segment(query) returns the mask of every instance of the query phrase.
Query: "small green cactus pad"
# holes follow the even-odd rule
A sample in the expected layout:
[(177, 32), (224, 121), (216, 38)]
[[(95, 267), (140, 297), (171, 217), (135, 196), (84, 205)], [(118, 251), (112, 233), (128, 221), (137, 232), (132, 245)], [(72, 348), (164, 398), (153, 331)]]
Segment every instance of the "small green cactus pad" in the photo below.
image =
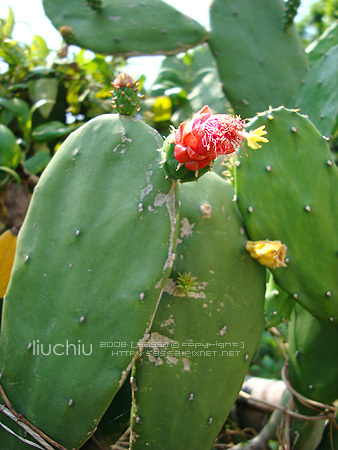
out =
[[(34, 193), (27, 217), (21, 230), (11, 279), (5, 300), (0, 343), (2, 385), (15, 410), (56, 441), (68, 448), (77, 448), (88, 439), (126, 377), (137, 348), (137, 344), (149, 327), (164, 283), (173, 263), (176, 227), (175, 183), (165, 179), (157, 150), (162, 144), (162, 139), (154, 129), (135, 119), (108, 113), (95, 118), (70, 135), (58, 151), (41, 177)], [(8, 433), (3, 431), (2, 443), (6, 446)]]
[(259, 111), (265, 110), (271, 105), (276, 107), (282, 104), (291, 106), (290, 101), (297, 91), (307, 71), (307, 60), (303, 46), (293, 25), (288, 31), (284, 31), (282, 26), (283, 16), (283, 1), (279, 0), (214, 0), (210, 10), (211, 29), (210, 38), (210, 46), (215, 56), (224, 92), (237, 113), (244, 117), (251, 117)]
[(151, 448), (165, 450), (184, 450), (188, 449), (209, 450), (236, 399), (249, 365), (260, 339), (264, 327), (263, 310), (265, 283), (265, 269), (249, 257), (245, 250), (246, 237), (236, 205), (232, 200), (234, 192), (230, 185), (215, 173), (209, 173), (196, 183), (187, 183), (179, 186), (181, 228), (178, 240), (177, 255), (172, 275), (168, 280), (155, 317), (148, 344), (144, 349), (142, 359), (136, 361), (132, 374), (133, 402), (131, 425), (132, 430), (131, 445), (132, 450)]
[(162, 162), (165, 174), (171, 179), (179, 181), (181, 183), (196, 181), (203, 175), (211, 170), (212, 166), (210, 165), (196, 171), (189, 170), (185, 166), (180, 164), (176, 159), (174, 155), (175, 142), (174, 137), (176, 132), (172, 132), (165, 140), (162, 149), (161, 154)]
[(251, 240), (278, 239), (287, 246), (286, 267), (272, 270), (276, 283), (315, 316), (338, 323), (338, 237), (337, 233), (338, 213), (338, 172), (326, 141), (307, 118), (294, 111), (281, 108), (275, 110), (271, 109), (252, 120), (248, 127), (249, 130), (265, 125), (269, 141), (263, 148), (250, 152), (248, 157), (243, 156), (236, 161), (236, 191), (239, 208)]
[(308, 56), (311, 65), (316, 64), (321, 58), (325, 56), (330, 49), (338, 44), (338, 22), (335, 22), (328, 28), (325, 31), (318, 39), (314, 41), (306, 48), (306, 52)]
[(275, 327), (289, 318), (295, 304), (295, 300), (293, 299), (291, 295), (282, 290), (275, 282), (271, 273), (269, 275), (269, 280), (266, 287), (265, 298), (265, 303), (264, 314), (266, 322), (266, 328)]
[(154, 54), (174, 54), (195, 46), (206, 40), (207, 32), (198, 22), (182, 14), (177, 10), (163, 1), (159, 0), (104, 0), (102, 6), (99, 11), (88, 5), (89, 0), (44, 0), (43, 4), (46, 14), (51, 20), (54, 26), (58, 29), (65, 26), (71, 28), (73, 36), (81, 47), (92, 50), (97, 53), (131, 56)]
[(305, 78), (295, 98), (295, 105), (301, 108), (301, 112), (308, 115), (310, 119), (323, 135), (329, 137), (334, 133), (338, 125), (338, 91), (337, 87), (338, 73), (338, 44), (329, 50), (311, 70)]
[[(337, 364), (338, 358), (338, 328), (337, 324), (331, 323), (314, 318), (311, 314), (299, 305), (295, 305), (288, 328), (289, 358), (288, 374), (292, 385), (297, 392), (312, 400), (327, 404), (331, 404), (338, 399), (338, 368)], [(314, 411), (297, 402), (297, 408), (303, 413), (312, 415)]]
[(283, 21), (285, 31), (286, 30), (288, 30), (293, 23), (299, 7), (301, 2), (301, 0), (287, 0), (285, 1), (284, 10)]
[(103, 1), (104, 0), (86, 0), (86, 3), (93, 11), (100, 12), (102, 11)]
[(141, 97), (138, 93), (138, 83), (133, 80), (131, 76), (123, 72), (111, 83), (113, 89), (111, 92), (112, 96), (112, 106), (119, 114), (131, 116), (136, 114), (136, 113), (140, 108), (140, 103)]

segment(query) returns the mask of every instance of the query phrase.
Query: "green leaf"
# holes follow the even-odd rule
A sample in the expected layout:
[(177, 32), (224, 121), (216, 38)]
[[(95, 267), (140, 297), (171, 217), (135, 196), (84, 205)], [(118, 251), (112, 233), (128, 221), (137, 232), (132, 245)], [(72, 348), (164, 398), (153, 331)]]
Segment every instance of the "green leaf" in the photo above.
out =
[(49, 50), (45, 41), (41, 36), (35, 35), (33, 39), (32, 43), (30, 47), (31, 51), (31, 56), (33, 57), (37, 57), (43, 60), (45, 60), (49, 54)]
[(58, 89), (58, 80), (55, 78), (40, 78), (38, 79), (30, 80), (29, 85), (29, 94), (31, 98), (35, 103), (42, 99), (50, 101), (42, 106), (40, 110), (41, 115), (46, 119), (48, 118), (51, 111), (56, 100)]
[[(5, 121), (7, 118), (6, 122), (8, 125), (15, 115), (18, 119), (18, 122), (21, 130), (23, 130), (28, 119), (29, 115), (29, 107), (28, 103), (23, 100), (19, 98), (5, 99), (7, 98), (0, 97), (0, 106), (2, 106), (8, 111), (12, 113), (11, 115), (4, 115)], [(2, 119), (1, 123), (5, 123)]]
[(12, 131), (4, 125), (0, 123), (0, 165), (14, 168), (17, 167), (20, 161), (22, 154), (21, 148), (16, 142), (16, 138)]
[(32, 137), (35, 141), (40, 142), (46, 142), (62, 137), (66, 136), (76, 129), (77, 129), (79, 125), (74, 125), (68, 126), (58, 121), (52, 121), (45, 124), (40, 125), (35, 128), (32, 133)]
[(1, 27), (1, 34), (6, 38), (11, 38), (14, 25), (14, 16), (13, 12), (11, 8), (9, 8), (9, 12), (7, 20), (4, 25), (4, 26)]
[(50, 154), (45, 151), (39, 151), (33, 156), (25, 161), (23, 164), (26, 170), (31, 173), (36, 175), (37, 174), (42, 172), (48, 164), (50, 162), (51, 158)]

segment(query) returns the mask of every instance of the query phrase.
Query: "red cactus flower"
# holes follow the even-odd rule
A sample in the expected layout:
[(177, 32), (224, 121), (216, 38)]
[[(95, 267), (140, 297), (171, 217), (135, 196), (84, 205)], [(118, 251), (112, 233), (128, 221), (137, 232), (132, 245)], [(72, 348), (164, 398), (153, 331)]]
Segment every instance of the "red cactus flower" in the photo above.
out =
[(188, 169), (194, 171), (201, 169), (209, 165), (220, 155), (227, 155), (236, 151), (236, 147), (242, 146), (244, 139), (247, 139), (249, 144), (249, 138), (255, 142), (255, 148), (261, 147), (256, 141), (267, 142), (266, 138), (260, 137), (267, 132), (260, 130), (259, 136), (255, 132), (248, 133), (242, 129), (246, 123), (238, 116), (233, 116), (225, 114), (220, 114), (214, 115), (208, 106), (204, 106), (189, 122), (183, 122), (177, 131), (175, 137), (175, 142), (174, 155), (177, 161)]

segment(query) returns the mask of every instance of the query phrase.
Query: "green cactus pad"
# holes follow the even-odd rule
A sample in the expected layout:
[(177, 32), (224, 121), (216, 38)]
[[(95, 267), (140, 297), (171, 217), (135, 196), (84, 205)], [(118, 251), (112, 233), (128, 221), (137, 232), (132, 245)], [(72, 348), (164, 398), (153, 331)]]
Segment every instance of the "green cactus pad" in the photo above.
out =
[(330, 49), (338, 44), (338, 22), (335, 22), (328, 28), (325, 31), (318, 39), (314, 41), (306, 48), (306, 52), (308, 56), (309, 60), (312, 65), (316, 64), (321, 58), (325, 56)]
[[(296, 305), (291, 316), (291, 320), (288, 327), (289, 359), (288, 374), (292, 385), (297, 392), (312, 400), (327, 404), (331, 404), (338, 399), (338, 368), (336, 363), (338, 359), (338, 328), (337, 324), (327, 322), (316, 319), (307, 311), (299, 305)], [(305, 414), (312, 415), (314, 410), (308, 408), (297, 402), (297, 407), (299, 411)]]
[(132, 428), (131, 449), (139, 449), (184, 450), (188, 449), (209, 450), (236, 399), (251, 360), (258, 345), (264, 325), (263, 310), (265, 283), (265, 269), (249, 257), (245, 250), (246, 237), (236, 205), (232, 200), (234, 192), (230, 185), (215, 173), (209, 173), (196, 183), (187, 183), (179, 186), (181, 209), (181, 226), (174, 269), (167, 283), (152, 327), (148, 345), (144, 350), (142, 358), (136, 362), (132, 375), (133, 403), (131, 424)]
[(261, 114), (249, 124), (248, 130), (265, 125), (269, 142), (260, 149), (250, 152), (249, 156), (238, 158), (236, 170), (236, 191), (239, 207), (250, 238), (255, 241), (264, 239), (279, 240), (287, 246), (286, 267), (272, 270), (276, 283), (315, 316), (338, 323), (338, 260), (337, 256), (338, 244), (337, 226), (338, 218), (338, 172), (326, 141), (307, 118), (294, 111), (283, 108), (278, 108)]
[(82, 47), (98, 53), (131, 56), (154, 54), (174, 54), (195, 46), (207, 39), (207, 32), (198, 22), (182, 14), (171, 6), (160, 0), (148, 0), (142, 1), (126, 0), (122, 1), (116, 0), (105, 0), (97, 12), (95, 5), (100, 2), (89, 0), (62, 0), (55, 2), (55, 0), (44, 0), (43, 4), (46, 14), (58, 30), (62, 27), (69, 27), (72, 32), (72, 37)]
[(292, 98), (296, 93), (307, 71), (307, 59), (301, 42), (294, 27), (290, 27), (288, 31), (284, 31), (282, 26), (283, 16), (283, 2), (278, 0), (229, 0), (215, 0), (212, 4), (210, 11), (211, 28), (210, 39), (210, 46), (215, 56), (224, 92), (237, 113), (244, 117), (251, 117), (259, 111), (265, 110), (271, 105), (275, 107), (282, 105), (289, 106)]
[[(137, 348), (137, 344), (149, 327), (164, 283), (173, 263), (176, 221), (175, 183), (165, 179), (157, 150), (162, 144), (162, 139), (154, 129), (136, 119), (108, 114), (93, 119), (69, 136), (44, 172), (36, 188), (27, 217), (20, 233), (12, 276), (5, 300), (0, 343), (2, 385), (15, 410), (52, 438), (68, 448), (77, 448), (88, 439), (126, 377)], [(6, 443), (9, 435), (1, 427), (1, 442)]]
[(323, 135), (329, 137), (334, 133), (338, 125), (338, 111), (337, 107), (338, 101), (338, 91), (337, 87), (338, 73), (338, 44), (328, 51), (312, 69), (305, 78), (295, 98), (295, 105), (301, 108), (301, 112), (308, 115), (310, 119)]
[(270, 273), (268, 282), (266, 287), (265, 298), (265, 311), (264, 313), (266, 321), (266, 328), (275, 327), (289, 318), (292, 311), (295, 305), (295, 301), (292, 296), (281, 289), (275, 282), (271, 273)]

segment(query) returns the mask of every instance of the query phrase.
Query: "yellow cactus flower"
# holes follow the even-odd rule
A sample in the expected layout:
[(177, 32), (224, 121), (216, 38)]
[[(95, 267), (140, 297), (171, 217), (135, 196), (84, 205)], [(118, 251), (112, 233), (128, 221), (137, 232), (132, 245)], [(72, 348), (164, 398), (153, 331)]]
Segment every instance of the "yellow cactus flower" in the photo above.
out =
[(252, 258), (257, 259), (257, 261), (269, 268), (286, 267), (285, 258), (287, 249), (286, 245), (278, 241), (260, 240), (262, 241), (247, 241), (246, 245), (246, 249), (249, 253)]
[(265, 130), (265, 126), (262, 126), (258, 128), (249, 132), (247, 138), (247, 144), (250, 148), (255, 149), (256, 149), (263, 147), (258, 143), (261, 142), (265, 143), (269, 142), (267, 138), (263, 137), (268, 132)]

